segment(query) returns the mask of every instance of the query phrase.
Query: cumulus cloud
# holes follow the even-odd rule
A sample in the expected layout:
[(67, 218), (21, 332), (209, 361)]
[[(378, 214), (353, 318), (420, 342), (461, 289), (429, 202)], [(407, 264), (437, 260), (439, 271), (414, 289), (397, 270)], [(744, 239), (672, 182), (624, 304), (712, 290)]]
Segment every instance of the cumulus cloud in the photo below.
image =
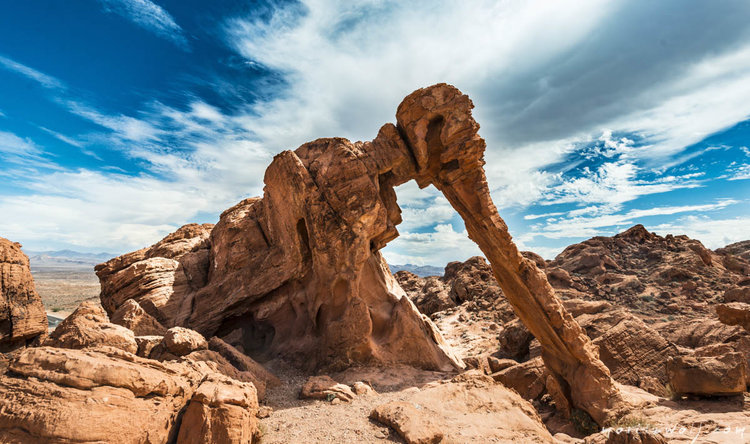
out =
[(189, 45), (182, 28), (177, 24), (172, 16), (162, 7), (149, 0), (99, 0), (105, 11), (115, 13), (131, 21), (137, 25), (161, 37), (171, 41), (183, 49), (188, 49)]

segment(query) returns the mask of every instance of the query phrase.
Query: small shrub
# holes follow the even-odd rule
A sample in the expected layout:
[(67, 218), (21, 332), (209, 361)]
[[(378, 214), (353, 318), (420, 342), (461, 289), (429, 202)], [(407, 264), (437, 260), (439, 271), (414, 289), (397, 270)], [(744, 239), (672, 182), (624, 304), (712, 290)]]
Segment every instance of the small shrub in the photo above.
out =
[(61, 308), (57, 307), (53, 307), (52, 310), (52, 312), (58, 313), (57, 312), (61, 311)]
[(606, 426), (616, 430), (620, 428), (625, 429), (632, 428), (651, 428), (654, 426), (643, 417), (638, 415), (626, 415), (608, 423)]
[(591, 417), (588, 413), (582, 410), (574, 408), (571, 412), (571, 420), (577, 432), (582, 434), (589, 435), (599, 432), (599, 427), (595, 421)]

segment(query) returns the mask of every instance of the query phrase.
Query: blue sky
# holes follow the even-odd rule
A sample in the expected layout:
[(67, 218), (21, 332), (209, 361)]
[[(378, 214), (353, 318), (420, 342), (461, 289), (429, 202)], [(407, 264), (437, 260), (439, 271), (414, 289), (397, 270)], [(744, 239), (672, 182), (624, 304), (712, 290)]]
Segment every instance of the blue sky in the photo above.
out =
[[(565, 246), (595, 235), (612, 235), (638, 222), (659, 233), (689, 234), (713, 248), (750, 237), (750, 5), (746, 0), (713, 2), (684, 0), (642, 1), (334, 1), (276, 2), (171, 0), (0, 1), (0, 235), (21, 242), (29, 250), (63, 249), (120, 253), (150, 244), (186, 222), (215, 222), (221, 211), (244, 197), (262, 194), (262, 174), (274, 154), (318, 137), (339, 136), (370, 141), (384, 122), (392, 122), (399, 100), (415, 89), (445, 80), (471, 95), (488, 146), (486, 170), (495, 202), (520, 246), (551, 258)], [(419, 190), (412, 182), (397, 189), (403, 212), (402, 235), (384, 249), (389, 262), (441, 265), (477, 254), (458, 216), (434, 189)]]

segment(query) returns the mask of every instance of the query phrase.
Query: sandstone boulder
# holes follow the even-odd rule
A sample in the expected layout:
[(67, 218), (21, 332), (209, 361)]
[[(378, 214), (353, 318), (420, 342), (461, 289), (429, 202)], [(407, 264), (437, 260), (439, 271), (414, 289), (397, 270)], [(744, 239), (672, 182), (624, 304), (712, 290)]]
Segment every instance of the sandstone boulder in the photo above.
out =
[(553, 439), (542, 423), (537, 413), (530, 404), (513, 391), (495, 382), (489, 377), (468, 372), (458, 376), (452, 380), (430, 384), (411, 394), (404, 401), (395, 401), (378, 406), (371, 413), (370, 417), (374, 420), (390, 426), (408, 443), (467, 442), (503, 442), (552, 443)]
[(544, 393), (546, 381), (545, 370), (544, 364), (541, 358), (537, 358), (503, 369), (491, 375), (493, 379), (514, 390), (523, 398), (529, 400), (534, 400), (540, 397)]
[(731, 326), (736, 325), (741, 327), (750, 332), (750, 304), (739, 302), (731, 302), (724, 304), (718, 304), (716, 307), (716, 312), (721, 322)]
[(356, 395), (349, 386), (338, 383), (325, 374), (321, 376), (313, 376), (308, 379), (302, 387), (300, 393), (300, 398), (307, 399), (321, 399), (331, 401), (334, 399), (339, 399), (346, 402), (350, 402), (354, 399)]
[(208, 273), (208, 238), (213, 224), (187, 224), (154, 245), (116, 258), (95, 267), (102, 289), (100, 298), (103, 307), (112, 315), (127, 299), (133, 299), (147, 312), (166, 327), (177, 325), (190, 314), (190, 301), (186, 294), (205, 285)]
[(587, 334), (599, 348), (599, 356), (610, 371), (614, 379), (621, 383), (636, 386), (658, 395), (665, 395), (668, 381), (664, 368), (667, 359), (681, 355), (677, 347), (668, 341), (639, 318), (622, 309), (618, 309), (594, 314), (582, 314), (576, 318)]
[(712, 396), (717, 395), (729, 395), (742, 394), (745, 389), (747, 376), (746, 371), (747, 364), (745, 358), (739, 353), (728, 353), (722, 356), (712, 357), (681, 356), (668, 359), (666, 365), (666, 372), (669, 380), (669, 384), (674, 393)]
[(370, 417), (373, 420), (391, 427), (402, 437), (407, 444), (430, 444), (442, 442), (444, 437), (443, 430), (440, 424), (435, 421), (435, 419), (419, 411), (418, 407), (412, 403), (404, 401), (393, 401), (389, 403), (380, 405), (371, 412)]
[(137, 344), (138, 348), (136, 354), (140, 357), (149, 358), (151, 354), (155, 347), (159, 345), (163, 341), (163, 336), (152, 335), (150, 336), (135, 336), (135, 340)]
[(122, 326), (110, 323), (106, 313), (96, 301), (86, 301), (81, 303), (77, 309), (62, 322), (58, 326), (51, 334), (49, 338), (45, 341), (45, 345), (55, 347), (77, 349), (104, 346), (111, 346), (135, 354), (138, 350), (138, 345), (132, 331)]
[(208, 343), (204, 337), (199, 333), (191, 329), (180, 327), (173, 327), (167, 331), (163, 338), (162, 343), (168, 352), (176, 356), (183, 356), (199, 350), (204, 350), (208, 349)]
[(6, 352), (26, 345), (35, 339), (46, 334), (48, 324), (44, 308), (40, 297), (36, 292), (30, 269), (28, 258), (21, 249), (21, 245), (0, 237), (0, 352)]
[(111, 318), (111, 322), (115, 324), (120, 325), (129, 329), (137, 336), (148, 336), (159, 335), (163, 336), (166, 332), (166, 328), (159, 323), (154, 317), (149, 314), (133, 299), (128, 299), (114, 312)]
[(750, 286), (743, 286), (741, 287), (734, 287), (729, 289), (725, 291), (724, 296), (724, 302), (733, 302), (750, 303)]
[[(257, 401), (252, 399), (254, 392), (249, 384), (229, 383), (232, 390), (227, 389), (223, 377), (214, 375), (212, 367), (204, 363), (191, 361), (162, 363), (142, 358), (112, 347), (91, 348), (82, 350), (40, 347), (26, 349), (14, 356), (10, 363), (10, 373), (0, 377), (0, 434), (2, 442), (83, 442), (154, 443), (173, 442), (179, 434), (179, 415), (191, 399), (217, 406), (218, 410), (210, 412), (211, 430), (234, 430), (255, 424), (245, 420), (245, 414), (254, 415)], [(238, 398), (244, 412), (240, 415), (223, 415), (222, 407), (235, 403)], [(206, 381), (220, 381), (217, 387), (207, 386), (202, 390), (203, 396), (193, 394)], [(240, 386), (242, 396), (236, 395), (234, 388)]]
[(204, 380), (193, 394), (181, 421), (177, 444), (229, 443), (250, 444), (259, 440), (260, 436), (256, 414), (259, 409), (255, 387), (250, 383), (244, 383), (219, 375), (211, 375)]

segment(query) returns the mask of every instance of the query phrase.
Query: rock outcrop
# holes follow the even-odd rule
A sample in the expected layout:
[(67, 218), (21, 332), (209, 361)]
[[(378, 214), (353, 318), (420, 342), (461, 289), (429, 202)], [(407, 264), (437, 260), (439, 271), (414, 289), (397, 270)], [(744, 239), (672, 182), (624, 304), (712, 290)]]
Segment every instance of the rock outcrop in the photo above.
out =
[(374, 420), (393, 427), (406, 443), (473, 442), (504, 442), (549, 443), (554, 442), (533, 407), (516, 393), (495, 382), (489, 377), (466, 372), (452, 380), (428, 385), (402, 401), (393, 401), (376, 407), (369, 416)]
[(30, 269), (28, 258), (21, 249), (21, 245), (0, 237), (0, 352), (5, 352), (25, 346), (37, 338), (46, 334), (48, 324), (44, 308), (40, 297), (36, 292)]
[(733, 302), (729, 303), (716, 305), (716, 311), (720, 321), (725, 324), (731, 326), (739, 326), (748, 331), (750, 331), (750, 304), (739, 302)]
[[(252, 384), (236, 382), (216, 373), (209, 363), (188, 361), (163, 363), (138, 357), (113, 347), (90, 348), (85, 350), (39, 347), (25, 349), (11, 359), (8, 375), (0, 376), (0, 438), (4, 442), (99, 442), (140, 443), (187, 442), (209, 436), (215, 439), (199, 442), (253, 442), (249, 440), (220, 440), (224, 437), (246, 437), (257, 433), (257, 401)], [(179, 422), (180, 413), (187, 405), (187, 411)]]
[(132, 331), (137, 336), (150, 336), (159, 335), (163, 336), (166, 332), (166, 328), (159, 323), (154, 317), (149, 314), (133, 299), (127, 299), (112, 315), (111, 322), (127, 328)]
[(660, 236), (647, 230), (641, 225), (637, 225), (612, 237), (598, 236), (577, 244), (570, 245), (553, 260), (548, 263), (545, 270), (551, 283), (562, 297), (605, 300), (630, 309), (635, 313), (648, 316), (677, 316), (695, 317), (711, 315), (713, 303), (721, 302), (728, 289), (730, 297), (738, 293), (736, 289), (750, 271), (750, 263), (724, 249), (713, 252), (707, 249), (698, 241), (683, 235)]
[(44, 345), (61, 348), (79, 349), (103, 346), (111, 346), (133, 354), (137, 353), (138, 347), (134, 333), (126, 328), (109, 322), (107, 314), (96, 301), (85, 301), (54, 330)]
[(671, 358), (667, 361), (666, 369), (670, 386), (676, 394), (715, 395), (732, 395), (741, 394), (745, 391), (747, 375), (747, 363), (745, 358), (742, 354), (733, 352), (718, 356), (686, 356)]

